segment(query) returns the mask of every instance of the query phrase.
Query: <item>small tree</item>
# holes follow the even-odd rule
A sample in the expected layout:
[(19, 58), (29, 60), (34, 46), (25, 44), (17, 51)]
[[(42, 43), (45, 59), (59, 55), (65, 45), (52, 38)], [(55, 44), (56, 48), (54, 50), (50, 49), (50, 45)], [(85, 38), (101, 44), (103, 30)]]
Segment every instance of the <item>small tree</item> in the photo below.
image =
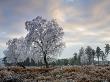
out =
[(16, 65), (17, 63), (17, 59), (19, 55), (20, 54), (16, 54), (17, 50), (16, 52), (17, 48), (17, 38), (12, 39), (14, 40), (10, 40), (6, 43), (8, 46), (7, 50), (4, 51), (5, 57), (6, 55), (6, 60), (8, 63), (12, 63)]
[(3, 61), (4, 65), (7, 66), (8, 64), (7, 59), (6, 61), (7, 57), (4, 57), (2, 61)]
[(7, 48), (4, 52), (6, 59), (4, 60), (8, 62), (7, 63), (13, 64), (16, 65), (19, 63), (17, 62), (21, 62), (27, 59), (25, 58), (27, 57), (23, 57), (26, 56), (24, 54), (26, 50), (25, 51), (25, 47), (24, 38), (20, 38), (20, 39), (15, 38), (11, 40), (10, 40), (6, 43), (8, 47)]
[[(58, 55), (58, 52), (59, 54), (61, 50), (64, 45), (64, 42), (63, 44), (62, 39), (64, 34), (63, 30), (58, 24), (55, 20), (47, 21), (49, 20), (43, 19), (44, 18), (38, 16), (38, 17), (32, 20), (33, 21), (28, 21), (25, 23), (26, 27), (26, 29), (29, 33), (27, 34), (26, 39), (28, 47), (28, 49), (32, 49), (31, 48), (30, 46), (34, 46), (35, 50), (34, 56), (35, 55), (36, 55), (40, 58), (37, 59), (42, 59), (42, 57), (47, 68), (49, 67), (48, 62), (47, 58), (48, 59), (54, 57)], [(36, 60), (35, 58), (34, 60)]]
[(110, 45), (109, 44), (105, 44), (105, 57), (107, 57), (110, 52)]
[(97, 47), (96, 50), (96, 55), (98, 59), (98, 66), (99, 64), (99, 59), (101, 55), (101, 51), (100, 47)]
[(64, 59), (64, 65), (68, 65), (69, 63), (68, 59)]
[(70, 58), (70, 62), (69, 60), (70, 65), (74, 65), (74, 57)]
[(79, 60), (78, 59), (78, 54), (76, 53), (72, 54), (74, 55), (74, 64), (76, 64), (77, 65)]
[(95, 55), (96, 55), (95, 51), (96, 50), (92, 49), (92, 63), (94, 64)]
[(92, 62), (92, 48), (89, 46), (88, 45), (86, 49), (85, 50), (86, 55), (87, 53), (88, 63), (89, 64), (93, 63)]
[(84, 48), (82, 46), (79, 51), (79, 57), (78, 55), (79, 60), (79, 64), (81, 64), (83, 62), (82, 59), (82, 58), (85, 54)]
[(106, 57), (104, 52), (102, 51), (100, 51), (100, 56), (102, 60), (102, 64), (104, 64), (104, 60), (106, 60)]

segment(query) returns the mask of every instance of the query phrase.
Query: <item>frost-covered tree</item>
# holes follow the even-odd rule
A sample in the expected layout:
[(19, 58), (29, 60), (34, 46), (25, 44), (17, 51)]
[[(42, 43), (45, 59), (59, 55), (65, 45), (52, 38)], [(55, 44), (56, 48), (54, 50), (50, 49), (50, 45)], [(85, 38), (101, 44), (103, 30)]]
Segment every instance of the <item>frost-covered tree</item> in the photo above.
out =
[(87, 54), (83, 54), (81, 57), (81, 64), (87, 64), (88, 63), (88, 59)]
[[(28, 21), (24, 24), (26, 25), (26, 29), (28, 32), (28, 33), (25, 39), (26, 39), (28, 48), (30, 50), (34, 50), (33, 53), (34, 51), (33, 55), (34, 57), (31, 57), (36, 61), (43, 59), (43, 60), (45, 64), (47, 68), (48, 66), (48, 60), (53, 57), (57, 56), (58, 54), (61, 50), (64, 45), (64, 42), (63, 44), (62, 40), (64, 33), (62, 27), (61, 28), (55, 20), (51, 20), (49, 21), (45, 19), (43, 19), (43, 18), (39, 16), (37, 17), (31, 21)], [(37, 59), (35, 58), (36, 57), (37, 57)]]
[(15, 38), (13, 39), (8, 41), (6, 44), (8, 47), (7, 48), (4, 52), (4, 54), (6, 58), (5, 61), (6, 59), (7, 63), (9, 63), (17, 65), (18, 62), (21, 62), (25, 60), (27, 58), (23, 56), (26, 56), (24, 55), (26, 50), (25, 48), (27, 47), (25, 47), (24, 38), (20, 38), (20, 39)]
[(79, 51), (79, 57), (78, 55), (79, 59), (79, 63), (80, 65), (83, 61), (83, 58), (82, 58), (85, 54), (84, 48), (82, 46)]
[(8, 46), (7, 50), (4, 51), (4, 53), (6, 57), (6, 59), (8, 63), (12, 63), (16, 64), (17, 63), (17, 59), (19, 55), (20, 54), (16, 54), (17, 44), (17, 38), (12, 39), (14, 40), (10, 40), (5, 44)]
[[(28, 57), (27, 52), (27, 48), (25, 40), (26, 39), (22, 37), (22, 38), (17, 39), (17, 45), (16, 54), (19, 54), (18, 60), (16, 61), (21, 62), (25, 61)], [(28, 52), (29, 52), (29, 51), (28, 50)]]
[(87, 54), (85, 54), (85, 50), (82, 46), (79, 51), (80, 63), (83, 64), (87, 64), (88, 58), (87, 59)]

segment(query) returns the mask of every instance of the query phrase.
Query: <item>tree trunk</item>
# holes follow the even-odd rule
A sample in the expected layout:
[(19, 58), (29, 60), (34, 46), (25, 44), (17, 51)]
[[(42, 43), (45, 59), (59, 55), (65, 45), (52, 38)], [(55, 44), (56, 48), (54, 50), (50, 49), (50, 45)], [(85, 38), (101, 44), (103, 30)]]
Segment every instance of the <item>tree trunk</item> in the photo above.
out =
[(102, 56), (102, 65), (104, 65), (104, 60)]
[(90, 64), (94, 65), (94, 57), (93, 57), (91, 62), (93, 62)]
[(46, 66), (46, 68), (50, 68), (49, 67), (47, 60), (45, 52), (44, 54), (44, 62)]
[(25, 69), (26, 68), (23, 64), (17, 63), (17, 65), (24, 68)]
[(99, 64), (99, 56), (98, 58), (98, 66)]
[(93, 57), (93, 66), (94, 64), (94, 55)]
[(89, 66), (91, 64), (91, 60), (89, 58)]

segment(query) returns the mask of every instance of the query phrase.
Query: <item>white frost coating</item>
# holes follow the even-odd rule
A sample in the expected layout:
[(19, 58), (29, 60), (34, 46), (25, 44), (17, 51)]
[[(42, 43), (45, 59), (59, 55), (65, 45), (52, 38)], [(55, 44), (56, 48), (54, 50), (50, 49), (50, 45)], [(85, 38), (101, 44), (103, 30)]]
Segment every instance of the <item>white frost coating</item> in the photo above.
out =
[(83, 64), (87, 64), (88, 61), (87, 54), (83, 54), (81, 57), (81, 63)]
[(25, 60), (27, 59), (25, 58), (27, 58), (25, 54), (26, 52), (26, 47), (24, 38), (19, 38), (21, 39), (14, 38), (13, 40), (9, 40), (7, 43), (8, 47), (7, 50), (4, 51), (4, 53), (7, 58), (6, 59), (8, 63), (12, 63), (16, 64), (17, 62), (21, 62)]
[(32, 57), (36, 62), (43, 59), (44, 55), (45, 52), (47, 59), (57, 56), (58, 54), (61, 50), (64, 45), (63, 41), (62, 43), (62, 38), (64, 34), (63, 29), (57, 24), (55, 20), (47, 21), (48, 20), (44, 19), (43, 18), (38, 16), (38, 17), (32, 20), (33, 21), (28, 21), (25, 23), (26, 27), (26, 29), (29, 33), (27, 35), (25, 39), (27, 40), (27, 46), (29, 47), (31, 48), (29, 48), (32, 54), (31, 57), (32, 55)]
[(26, 29), (28, 32), (28, 33), (25, 38), (18, 38), (20, 39), (15, 38), (11, 40), (10, 39), (7, 43), (8, 47), (4, 52), (4, 53), (6, 57), (6, 59), (8, 63), (12, 63), (17, 64), (19, 62), (25, 61), (27, 59), (25, 58), (30, 58), (30, 60), (32, 59), (37, 63), (39, 61), (44, 61), (44, 56), (45, 54), (48, 61), (52, 59), (58, 55), (61, 51), (64, 45), (64, 42), (63, 44), (62, 40), (64, 33), (62, 28), (57, 24), (55, 20), (47, 21), (48, 20), (44, 19), (43, 18), (38, 16), (38, 17), (32, 20), (33, 21), (28, 21), (25, 23), (26, 27)]
[(17, 60), (18, 62), (22, 62), (25, 61), (28, 56), (27, 53), (26, 43), (24, 38), (20, 38), (19, 40), (18, 38), (17, 47), (17, 51), (16, 49), (17, 52), (15, 53), (19, 54), (19, 56)]
[(83, 47), (81, 47), (80, 51), (79, 49), (80, 60), (82, 64), (87, 64), (88, 58), (87, 59), (87, 54), (85, 54), (85, 51)]

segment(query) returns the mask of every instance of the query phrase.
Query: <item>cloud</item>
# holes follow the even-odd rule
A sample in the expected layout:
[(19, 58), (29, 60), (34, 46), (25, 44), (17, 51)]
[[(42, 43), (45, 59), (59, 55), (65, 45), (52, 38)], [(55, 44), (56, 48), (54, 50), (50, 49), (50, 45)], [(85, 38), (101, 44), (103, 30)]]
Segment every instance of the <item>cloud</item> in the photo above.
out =
[(1, 11), (0, 14), (0, 23), (2, 21), (3, 17)]
[(13, 22), (12, 25), (11, 23), (9, 27), (3, 27), (3, 25), (1, 29), (0, 27), (0, 47), (2, 48), (6, 48), (6, 43), (9, 39), (18, 38), (23, 37), (21, 36), (25, 37), (27, 32), (25, 29), (25, 25), (23, 20), (18, 20), (20, 21)]
[(27, 32), (25, 29), (25, 21), (30, 20), (31, 20), (37, 16), (40, 15), (44, 17), (45, 18), (49, 19), (53, 18), (57, 19), (58, 23), (63, 27), (65, 33), (64, 36), (64, 40), (66, 43), (66, 47), (67, 45), (65, 52), (72, 53), (72, 49), (78, 48), (78, 46), (90, 45), (92, 46), (101, 45), (102, 47), (102, 42), (104, 45), (106, 41), (108, 44), (110, 40), (109, 36), (110, 38), (109, 30), (110, 32), (110, 0), (84, 0), (86, 1), (78, 0), (18, 0), (20, 1), (14, 0), (9, 1), (5, 0), (1, 0), (0, 3), (0, 46), (1, 48), (5, 48), (6, 47), (5, 42), (12, 38), (18, 37), (25, 36)]
[(63, 12), (59, 9), (56, 9), (52, 11), (51, 10), (53, 18), (57, 19), (59, 23), (60, 22), (64, 22), (64, 16)]
[[(77, 42), (82, 43), (80, 44), (87, 43), (85, 44), (90, 44), (91, 42), (94, 43), (94, 44), (99, 42), (100, 43), (105, 42), (100, 38), (104, 38), (105, 36), (105, 35), (101, 33), (104, 31), (106, 32), (105, 28), (106, 29), (108, 29), (110, 25), (108, 24), (110, 20), (109, 11), (108, 13), (107, 7), (108, 5), (108, 9), (110, 7), (110, 5), (109, 7), (110, 2), (109, 0), (105, 1), (102, 0), (98, 1), (99, 0), (95, 1), (94, 2), (91, 6), (89, 5), (86, 6), (90, 9), (88, 10), (80, 10), (83, 8), (79, 8), (84, 6), (78, 6), (78, 8), (73, 5), (72, 6), (68, 4), (75, 3), (75, 2), (68, 1), (70, 2), (65, 4), (67, 5), (64, 4), (66, 3), (61, 3), (61, 1), (59, 1), (53, 2), (51, 10), (53, 10), (52, 13), (53, 11), (52, 15), (57, 18), (56, 19), (60, 20), (61, 24), (63, 24), (64, 32), (65, 32), (64, 41), (68, 44), (70, 44), (67, 46), (71, 46), (73, 44), (77, 44)], [(109, 34), (106, 35), (109, 36)], [(82, 4), (81, 2), (80, 5)], [(95, 3), (96, 2), (98, 3)]]
[[(44, 11), (43, 7), (44, 8), (46, 8), (45, 5), (46, 7), (45, 2), (45, 0), (30, 0), (32, 1), (28, 0), (26, 2), (25, 0), (22, 4), (15, 6), (17, 7), (13, 10), (16, 11), (14, 13), (22, 16), (22, 15), (26, 16), (24, 15), (29, 15), (36, 14), (36, 12), (39, 13), (40, 11)], [(22, 2), (22, 1), (21, 0), (21, 2)]]

